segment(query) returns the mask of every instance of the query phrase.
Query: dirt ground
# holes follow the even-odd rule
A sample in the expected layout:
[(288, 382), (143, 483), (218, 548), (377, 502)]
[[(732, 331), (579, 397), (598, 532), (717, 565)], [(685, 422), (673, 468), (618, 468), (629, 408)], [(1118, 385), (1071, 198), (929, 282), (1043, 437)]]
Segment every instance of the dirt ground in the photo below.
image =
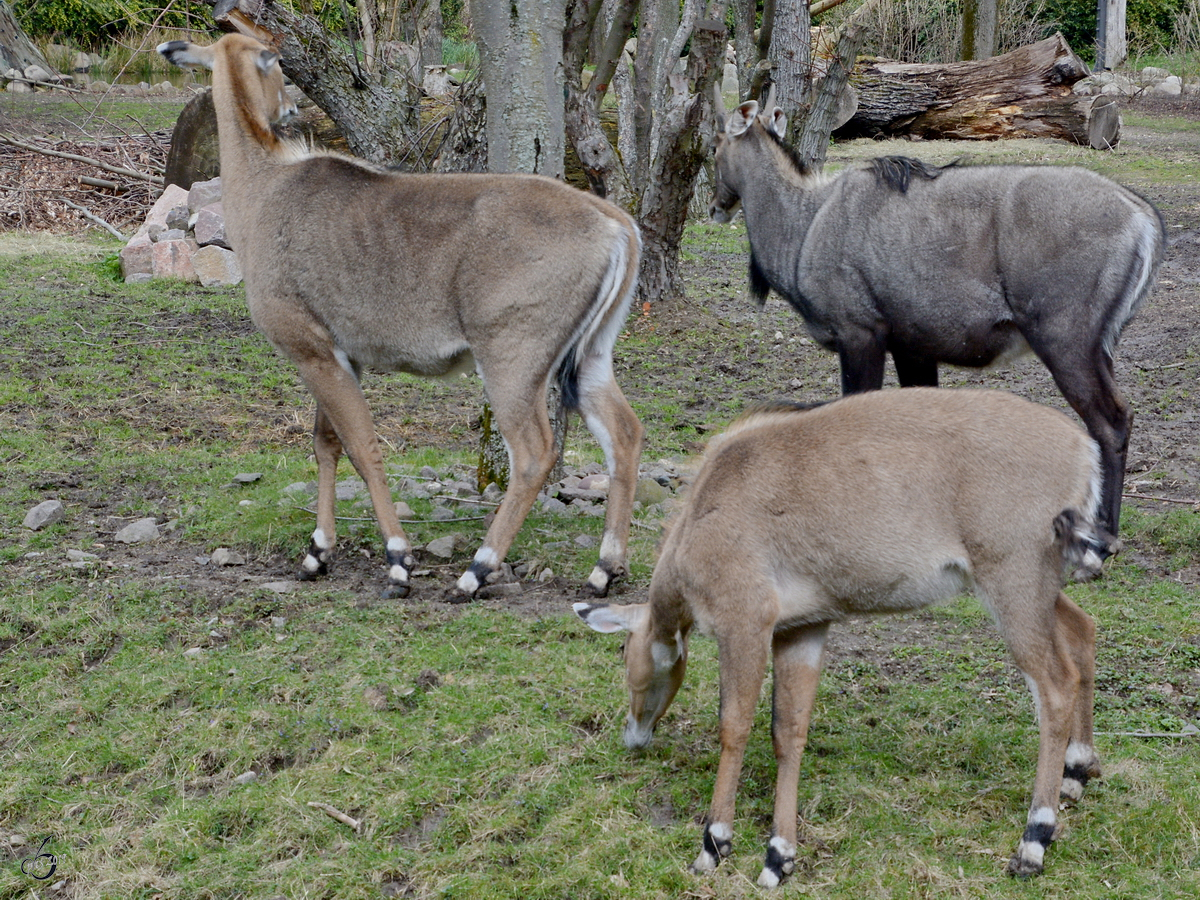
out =
[[(1125, 503), (1154, 510), (1200, 506), (1200, 128), (1172, 131), (1126, 128), (1123, 141), (1165, 155), (1196, 160), (1196, 181), (1131, 184), (1158, 205), (1167, 221), (1170, 245), (1155, 291), (1125, 332), (1117, 353), (1118, 380), (1136, 415), (1130, 447)], [(832, 399), (836, 394), (836, 359), (807, 342), (798, 317), (775, 297), (760, 311), (747, 298), (745, 253), (699, 248), (683, 263), (687, 300), (657, 306), (630, 321), (631, 330), (651, 328), (664, 337), (654, 378), (676, 376), (676, 394), (699, 424), (714, 410), (771, 399)], [(183, 579), (217, 611), (233, 596), (266, 583), (295, 578), (298, 559), (280, 557), (257, 559), (247, 568), (198, 567), (195, 561), (205, 550), (173, 537), (153, 544), (110, 549), (104, 563), (124, 578)], [(1007, 388), (1037, 401), (1066, 408), (1046, 371), (1035, 359), (987, 372), (943, 371), (943, 384)], [(402, 398), (375, 406), (380, 433), (403, 427), (435, 440), (451, 417), (461, 422), (464, 408), (474, 402), (474, 391), (458, 406), (419, 407)], [(558, 578), (544, 585), (527, 584), (521, 594), (476, 602), (509, 609), (523, 615), (561, 614), (577, 596), (577, 585)], [(375, 599), (384, 576), (380, 560), (347, 556), (338, 560), (328, 586), (352, 592), (364, 603), (389, 602)], [(465, 563), (457, 559), (453, 565), (422, 565), (425, 572), (406, 604), (427, 605), (432, 618), (455, 615), (459, 607), (439, 603)], [(1124, 552), (1169, 576), (1191, 585), (1200, 584), (1200, 562), (1171, 571), (1151, 548), (1131, 546)], [(1200, 109), (1190, 103), (1137, 104), (1140, 112), (1200, 123)], [(635, 404), (639, 395), (643, 360), (618, 356), (618, 378)], [(69, 163), (42, 158), (36, 162), (43, 185), (75, 177)], [(150, 165), (161, 159), (161, 134), (151, 155), (142, 141), (132, 157), (116, 149), (105, 150), (131, 164)], [(114, 484), (110, 496), (86, 498), (98, 519), (126, 505)], [(60, 215), (35, 211), (29, 222), (44, 229), (77, 228)], [(645, 586), (620, 586), (615, 599), (624, 603), (644, 599)], [(731, 352), (729, 339), (750, 334), (760, 337), (747, 351)], [(0, 167), (15, 165), (16, 149), (0, 147)], [(31, 120), (10, 120), (26, 138), (38, 125)], [(840, 640), (846, 649), (861, 641), (852, 628)], [(908, 153), (921, 157), (922, 145), (914, 143)], [(648, 430), (660, 424), (648, 417)], [(297, 437), (298, 454), (305, 441)]]

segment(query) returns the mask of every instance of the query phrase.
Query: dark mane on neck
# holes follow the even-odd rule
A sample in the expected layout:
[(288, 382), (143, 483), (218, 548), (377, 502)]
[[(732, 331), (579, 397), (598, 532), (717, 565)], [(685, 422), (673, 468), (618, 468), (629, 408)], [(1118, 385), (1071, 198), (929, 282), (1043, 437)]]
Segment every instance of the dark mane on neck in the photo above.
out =
[(889, 156), (874, 159), (870, 166), (880, 184), (902, 193), (906, 193), (914, 178), (933, 181), (947, 169), (958, 165), (958, 160), (943, 166), (933, 166), (916, 159), (900, 156)]
[(806, 164), (797, 152), (772, 131), (764, 127), (760, 126), (769, 139), (782, 151), (785, 157), (791, 164), (798, 175), (805, 176), (815, 174), (814, 168)]

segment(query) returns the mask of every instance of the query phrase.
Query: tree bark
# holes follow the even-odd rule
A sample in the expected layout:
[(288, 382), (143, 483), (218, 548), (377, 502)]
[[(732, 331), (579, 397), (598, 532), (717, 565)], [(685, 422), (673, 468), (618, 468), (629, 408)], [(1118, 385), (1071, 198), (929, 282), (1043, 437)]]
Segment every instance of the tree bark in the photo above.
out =
[(909, 135), (929, 139), (964, 139), (987, 140), (1005, 137), (1049, 137), (1090, 145), (1093, 98), (1074, 95), (1070, 87), (1087, 74), (1087, 69), (1059, 35), (987, 60), (940, 65), (899, 63), (877, 59), (860, 60), (850, 79), (859, 96), (859, 108), (849, 122), (835, 133), (839, 137)]
[(389, 83), (363, 69), (357, 53), (349, 56), (335, 43), (334, 38), (314, 17), (294, 13), (284, 5), (266, 0), (214, 0), (214, 18), (220, 29), (244, 33), (276, 48), (282, 55), (282, 70), (339, 126), (353, 154), (377, 163), (392, 164), (403, 158), (416, 139), (419, 87), (406, 78)]
[(0, 76), (11, 67), (22, 71), (30, 65), (37, 65), (49, 72), (53, 71), (36, 47), (17, 22), (7, 0), (0, 0)]
[(1127, 0), (1097, 0), (1097, 31), (1096, 64), (1097, 70), (1110, 70), (1118, 66), (1128, 58), (1128, 48), (1126, 34), (1127, 8)]
[(562, 178), (565, 135), (562, 80), (564, 0), (512, 0), (508, 3), (471, 0), (470, 8), (479, 45), (482, 74), (489, 103), (487, 126), (489, 171), (538, 173)]
[(770, 57), (773, 64), (773, 78), (776, 88), (775, 102), (792, 121), (797, 121), (801, 113), (806, 110), (812, 85), (811, 24), (807, 2), (784, 3), (777, 7), (774, 18)]
[(963, 0), (961, 60), (979, 60), (986, 59), (994, 55), (996, 48), (997, 10), (998, 0)]

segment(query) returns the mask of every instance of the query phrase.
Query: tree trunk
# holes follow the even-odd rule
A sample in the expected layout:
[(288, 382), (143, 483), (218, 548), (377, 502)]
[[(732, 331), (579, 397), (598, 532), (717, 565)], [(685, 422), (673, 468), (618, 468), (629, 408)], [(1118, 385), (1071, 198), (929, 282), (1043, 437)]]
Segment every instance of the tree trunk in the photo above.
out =
[[(712, 85), (721, 72), (724, 55), (724, 2), (686, 1), (681, 12), (678, 0), (646, 0), (641, 4), (636, 59), (619, 54), (632, 19), (630, 2), (617, 3), (611, 26), (594, 6), (603, 0), (570, 0), (564, 39), (564, 59), (567, 91), (566, 122), (568, 135), (593, 188), (635, 215), (642, 229), (643, 248), (638, 297), (645, 301), (669, 300), (683, 293), (678, 278), (679, 245), (698, 173), (708, 154), (707, 142), (713, 126), (710, 104)], [(618, 134), (615, 148), (601, 128), (596, 110), (610, 86), (618, 100)], [(603, 47), (605, 56), (596, 62), (597, 74), (584, 91), (581, 74), (590, 48)], [(679, 73), (680, 54), (690, 39), (691, 45), (685, 70)], [(595, 29), (605, 30), (605, 40), (596, 39)]]
[(778, 5), (775, 14), (770, 55), (773, 65), (773, 78), (776, 88), (775, 102), (792, 121), (797, 121), (807, 108), (812, 79), (811, 40), (811, 22), (807, 3), (794, 2)]
[(962, 41), (961, 60), (980, 60), (989, 58), (994, 55), (996, 48), (997, 10), (998, 0), (963, 0), (962, 27)]
[(723, 64), (726, 29), (720, 21), (701, 21), (691, 33), (691, 50), (685, 75), (672, 81), (672, 94), (665, 108), (660, 107), (662, 143), (654, 160), (642, 202), (640, 220), (643, 242), (643, 252), (639, 283), (644, 297), (670, 297), (679, 293), (679, 248), (686, 220), (687, 209), (695, 188), (696, 178), (709, 154), (708, 136), (715, 127), (705, 92), (693, 93), (693, 86), (713, 85)]
[(1110, 70), (1119, 66), (1129, 56), (1126, 36), (1127, 0), (1097, 0), (1097, 31), (1096, 70)]
[[(942, 65), (897, 63), (878, 59), (861, 60), (850, 78), (859, 95), (859, 108), (849, 122), (835, 133), (839, 137), (909, 135), (929, 139), (994, 139), (1004, 137), (1050, 137), (1088, 145), (1092, 143), (1093, 98), (1074, 95), (1070, 87), (1087, 74), (1087, 69), (1059, 34), (1042, 41), (987, 60)], [(1119, 133), (1107, 142), (1115, 145)]]
[(392, 164), (403, 158), (415, 142), (419, 94), (417, 85), (408, 77), (393, 80), (368, 73), (363, 65), (358, 47), (349, 59), (336, 40), (314, 17), (294, 13), (284, 5), (266, 0), (214, 0), (214, 20), (223, 30), (241, 32), (272, 46), (282, 53), (281, 65), (286, 75), (333, 119), (345, 137), (352, 153), (375, 163)]
[(489, 171), (538, 173), (562, 178), (565, 141), (562, 78), (563, 28), (565, 17), (564, 0), (512, 0), (508, 3), (497, 3), (490, 0), (471, 0), (470, 8), (480, 49), (481, 71), (488, 99), (487, 133)]
[(0, 0), (0, 75), (11, 68), (22, 71), (30, 65), (37, 65), (49, 72), (53, 71), (41, 54), (17, 22), (7, 0)]

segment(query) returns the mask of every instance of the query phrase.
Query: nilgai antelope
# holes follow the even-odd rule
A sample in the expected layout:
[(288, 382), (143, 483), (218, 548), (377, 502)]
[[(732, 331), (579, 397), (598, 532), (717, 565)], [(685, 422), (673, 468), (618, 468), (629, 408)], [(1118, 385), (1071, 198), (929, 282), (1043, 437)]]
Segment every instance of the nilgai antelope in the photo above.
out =
[(774, 660), (773, 731), (777, 771), (774, 822), (759, 885), (776, 886), (795, 866), (799, 769), (830, 624), (857, 615), (911, 611), (971, 590), (989, 611), (1034, 696), (1040, 736), (1036, 776), (1027, 824), (1007, 871), (1024, 876), (1042, 872), (1044, 852), (1054, 837), (1059, 797), (1078, 800), (1088, 779), (1101, 774), (1093, 743), (1094, 623), (1061, 589), (1067, 566), (1099, 564), (1094, 519), (1100, 490), (1097, 448), (1091, 439), (1061, 413), (1000, 391), (915, 389), (854, 395), (816, 408), (778, 407), (752, 411), (711, 443), (682, 511), (668, 528), (650, 586), (648, 603), (622, 606), (575, 603), (576, 612), (597, 632), (629, 631), (623, 654), (631, 705), (623, 735), (628, 748), (645, 747), (684, 678), (689, 636), (694, 628), (717, 639), (719, 658), (721, 752), (714, 793), (694, 871), (711, 870), (731, 851), (736, 787), (769, 656)]
[(751, 291), (761, 303), (772, 288), (799, 311), (815, 341), (839, 355), (843, 394), (882, 388), (886, 352), (891, 354), (901, 386), (937, 386), (939, 362), (973, 368), (1004, 363), (1033, 351), (1100, 447), (1103, 483), (1100, 523), (1116, 541), (1131, 414), (1114, 378), (1113, 353), (1120, 334), (1152, 287), (1165, 248), (1165, 228), (1159, 212), (1144, 198), (1088, 170), (1077, 168), (994, 165), (933, 167), (905, 157), (884, 158), (829, 179), (808, 169), (782, 142), (788, 120), (768, 95), (762, 115), (756, 101), (745, 102), (717, 122), (713, 219), (727, 223), (741, 205), (749, 238)]
[(522, 175), (422, 175), (394, 173), (339, 154), (313, 152), (279, 139), (270, 127), (296, 112), (284, 88), (279, 54), (248, 37), (230, 33), (209, 47), (172, 40), (157, 50), (176, 66), (211, 68), (228, 236), (241, 261), (252, 320), (274, 346), (293, 361), (317, 402), (314, 442), (319, 480), (316, 529), (301, 574), (310, 578), (326, 572), (334, 548), (336, 466), (343, 449), (365, 482), (385, 541), (389, 596), (406, 596), (415, 559), (393, 506), (372, 419), (358, 381), (365, 367), (439, 377), (475, 369), (480, 374), (511, 461), (510, 487), (472, 563), (457, 581), (457, 593), (472, 596), (499, 567), (556, 459), (545, 394), (551, 378), (558, 380), (566, 406), (577, 409), (604, 450), (611, 479), (600, 557), (585, 586), (600, 597), (626, 568), (627, 542), (643, 429), (614, 379), (611, 351), (627, 315), (638, 268), (640, 237), (634, 220), (611, 204), (548, 178)]

